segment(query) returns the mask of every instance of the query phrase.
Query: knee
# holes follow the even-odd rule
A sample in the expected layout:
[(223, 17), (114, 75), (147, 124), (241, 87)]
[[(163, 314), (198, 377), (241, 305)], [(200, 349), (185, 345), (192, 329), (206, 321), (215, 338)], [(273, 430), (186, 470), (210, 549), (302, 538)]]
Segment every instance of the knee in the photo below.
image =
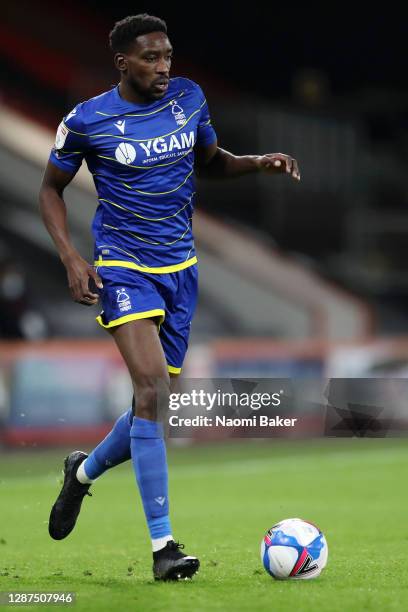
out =
[(168, 406), (168, 400), (170, 392), (170, 380), (166, 378), (145, 378), (134, 383), (136, 401), (135, 402), (134, 414), (139, 417), (151, 420), (162, 420), (161, 416), (166, 414)]

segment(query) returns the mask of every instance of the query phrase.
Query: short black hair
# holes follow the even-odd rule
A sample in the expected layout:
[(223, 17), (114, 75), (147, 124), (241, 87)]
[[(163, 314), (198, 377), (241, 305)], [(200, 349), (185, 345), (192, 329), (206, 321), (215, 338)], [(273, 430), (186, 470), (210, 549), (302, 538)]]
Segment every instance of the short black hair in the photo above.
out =
[(111, 50), (115, 53), (120, 52), (125, 53), (137, 37), (154, 32), (162, 32), (167, 34), (167, 26), (164, 20), (158, 17), (144, 13), (127, 17), (115, 23), (113, 28), (109, 35), (109, 42)]

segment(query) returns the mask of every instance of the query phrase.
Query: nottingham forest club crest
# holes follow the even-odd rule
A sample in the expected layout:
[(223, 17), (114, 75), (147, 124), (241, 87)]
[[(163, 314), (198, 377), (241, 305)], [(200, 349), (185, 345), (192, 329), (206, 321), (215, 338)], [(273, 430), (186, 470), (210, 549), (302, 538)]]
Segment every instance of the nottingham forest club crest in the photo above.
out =
[(125, 312), (131, 309), (131, 302), (130, 298), (125, 289), (126, 288), (121, 288), (116, 290), (117, 297), (116, 295), (117, 302), (119, 309), (121, 312)]
[(178, 103), (174, 100), (173, 99), (170, 103), (171, 107), (171, 111), (175, 120), (177, 124), (177, 125), (181, 126), (185, 124), (186, 122), (186, 117), (184, 113), (184, 111)]

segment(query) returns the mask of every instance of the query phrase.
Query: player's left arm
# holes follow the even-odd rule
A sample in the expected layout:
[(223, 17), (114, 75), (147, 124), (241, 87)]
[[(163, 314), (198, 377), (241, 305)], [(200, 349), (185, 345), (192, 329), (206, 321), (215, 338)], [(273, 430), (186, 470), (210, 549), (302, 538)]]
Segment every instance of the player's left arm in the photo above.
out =
[(194, 150), (195, 154), (195, 169), (196, 173), (200, 178), (211, 179), (219, 179), (236, 177), (255, 172), (264, 172), (267, 174), (282, 174), (287, 173), (296, 180), (300, 181), (300, 174), (297, 160), (290, 156), (282, 153), (270, 153), (262, 155), (251, 155), (237, 156), (219, 147), (216, 140), (212, 143), (205, 146), (196, 145)]

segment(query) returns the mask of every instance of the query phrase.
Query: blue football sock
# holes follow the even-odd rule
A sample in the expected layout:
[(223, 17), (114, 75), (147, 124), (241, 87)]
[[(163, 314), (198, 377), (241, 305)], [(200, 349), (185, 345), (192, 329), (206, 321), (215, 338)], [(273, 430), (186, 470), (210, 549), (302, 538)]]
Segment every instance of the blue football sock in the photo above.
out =
[(130, 445), (133, 466), (138, 484), (148, 526), (152, 540), (160, 539), (171, 534), (171, 530), (169, 518), (168, 487), (168, 477), (166, 453), (162, 424), (155, 421), (134, 417), (130, 433), (131, 441)]
[(130, 434), (131, 424), (133, 417), (132, 408), (118, 418), (109, 434), (102, 441), (90, 454), (83, 464), (85, 472), (89, 479), (94, 480), (107, 470), (131, 458), (130, 446)]

